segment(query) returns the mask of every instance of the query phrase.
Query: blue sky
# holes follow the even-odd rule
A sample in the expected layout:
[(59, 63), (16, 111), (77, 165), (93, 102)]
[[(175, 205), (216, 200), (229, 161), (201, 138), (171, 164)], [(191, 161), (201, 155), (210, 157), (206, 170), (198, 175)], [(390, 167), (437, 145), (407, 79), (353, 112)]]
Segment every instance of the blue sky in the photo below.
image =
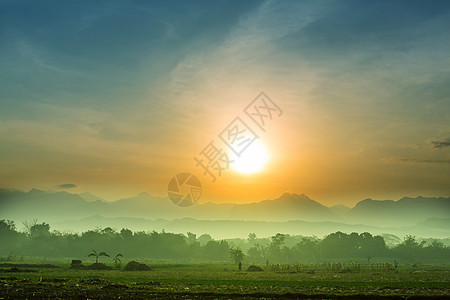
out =
[[(75, 183), (80, 191), (90, 190), (110, 199), (143, 191), (164, 195), (166, 182), (174, 173), (191, 168), (193, 155), (262, 90), (278, 101), (287, 113), (265, 138), (273, 156), (270, 172), (259, 175), (254, 183), (273, 183), (270, 188), (235, 196), (236, 199), (255, 199), (275, 197), (286, 191), (305, 193), (318, 200), (352, 203), (364, 197), (393, 198), (408, 195), (447, 195), (450, 191), (450, 147), (437, 148), (433, 142), (446, 142), (450, 137), (450, 44), (450, 1), (64, 1), (0, 1), (0, 180), (5, 187), (27, 189), (33, 187), (48, 189), (67, 183)], [(225, 201), (234, 195), (219, 196), (240, 182), (238, 175), (230, 175), (228, 180), (211, 189), (210, 198)], [(288, 166), (294, 167), (300, 172), (288, 171)]]

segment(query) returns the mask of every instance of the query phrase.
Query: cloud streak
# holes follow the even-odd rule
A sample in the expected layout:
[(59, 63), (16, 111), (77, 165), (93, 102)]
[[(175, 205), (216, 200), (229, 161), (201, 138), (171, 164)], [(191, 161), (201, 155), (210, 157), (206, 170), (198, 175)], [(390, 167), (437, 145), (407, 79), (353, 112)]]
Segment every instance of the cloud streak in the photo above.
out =
[(450, 163), (450, 159), (435, 159), (437, 160), (429, 159), (423, 159), (405, 158), (401, 158), (403, 159), (398, 159), (399, 161), (407, 163), (427, 163), (446, 164)]
[(59, 185), (59, 188), (65, 189), (72, 188), (76, 188), (77, 186), (76, 184), (70, 183), (65, 183), (67, 184), (63, 184)]
[(445, 148), (450, 147), (450, 138), (449, 138), (442, 140), (432, 141), (431, 144), (432, 144), (434, 148), (441, 149)]

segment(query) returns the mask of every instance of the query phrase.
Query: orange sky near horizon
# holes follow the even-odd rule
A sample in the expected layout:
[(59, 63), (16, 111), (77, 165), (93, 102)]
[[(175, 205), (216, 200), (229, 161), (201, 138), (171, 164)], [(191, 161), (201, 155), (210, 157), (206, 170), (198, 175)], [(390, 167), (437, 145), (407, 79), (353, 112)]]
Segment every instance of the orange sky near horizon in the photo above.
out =
[[(366, 198), (395, 200), (407, 196), (450, 196), (450, 188), (449, 55), (449, 10), (444, 3), (408, 3), (407, 8), (399, 2), (383, 3), (337, 2), (331, 5), (321, 1), (249, 1), (196, 3), (187, 1), (182, 8), (165, 2), (151, 2), (138, 6), (112, 1), (108, 4), (85, 6), (80, 3), (71, 3), (76, 8), (68, 10), (63, 2), (50, 8), (40, 3), (33, 12), (20, 3), (1, 4), (0, 15), (10, 25), (0, 28), (1, 60), (0, 79), (0, 188), (60, 190), (76, 193), (89, 192), (111, 201), (147, 192), (152, 195), (166, 197), (168, 183), (173, 176), (183, 171), (198, 175), (203, 187), (201, 202), (251, 202), (277, 198), (286, 192), (304, 194), (325, 205), (344, 204), (350, 206)], [(234, 118), (240, 116), (257, 134), (271, 155), (263, 169), (255, 174), (243, 174), (231, 169), (225, 171), (213, 184), (193, 159), (212, 141), (226, 150), (218, 136)], [(262, 90), (282, 109), (283, 114), (267, 124), (267, 130), (263, 132), (244, 114), (244, 109)]]
[[(386, 153), (378, 153), (367, 149), (373, 146), (369, 140), (358, 137), (358, 133), (351, 130), (351, 124), (323, 116), (307, 105), (297, 105), (292, 108), (293, 99), (284, 100), (275, 93), (266, 93), (283, 109), (283, 115), (269, 122), (265, 133), (259, 130), (243, 112), (243, 108), (254, 98), (249, 92), (246, 97), (242, 96), (236, 90), (235, 95), (226, 95), (236, 102), (218, 101), (219, 105), (211, 109), (209, 114), (205, 109), (202, 119), (194, 113), (200, 108), (193, 106), (191, 112), (186, 112), (186, 107), (180, 108), (187, 114), (182, 122), (169, 123), (164, 135), (160, 137), (161, 142), (155, 145), (127, 143), (128, 149), (116, 149), (110, 153), (106, 151), (108, 144), (89, 145), (99, 149), (94, 152), (103, 154), (96, 157), (94, 165), (75, 162), (69, 170), (55, 172), (40, 176), (41, 183), (36, 179), (36, 174), (29, 173), (30, 178), (23, 177), (25, 182), (33, 178), (33, 183), (26, 188), (58, 189), (57, 186), (45, 184), (49, 182), (75, 182), (78, 188), (66, 189), (70, 192), (90, 192), (108, 200), (115, 200), (136, 195), (140, 192), (146, 191), (153, 195), (166, 197), (167, 185), (171, 177), (181, 172), (192, 172), (202, 181), (203, 192), (200, 202), (222, 202), (245, 203), (277, 198), (285, 192), (304, 194), (325, 205), (343, 204), (351, 206), (366, 198), (383, 199), (398, 199), (405, 196), (446, 196), (430, 187), (428, 194), (422, 186), (417, 186), (424, 176), (422, 173), (410, 173), (409, 170), (419, 170), (420, 164), (411, 165), (396, 161)], [(262, 170), (253, 174), (243, 174), (231, 169), (224, 171), (214, 184), (209, 177), (202, 174), (203, 170), (195, 165), (194, 157), (212, 140), (220, 147), (227, 149), (217, 136), (235, 116), (240, 116), (258, 135), (270, 154), (269, 160)], [(432, 181), (436, 187), (446, 190), (445, 179)], [(118, 157), (122, 158), (111, 164), (109, 160), (113, 160)], [(117, 151), (127, 154), (124, 159)], [(200, 99), (196, 105), (202, 105)], [(343, 139), (348, 141), (342, 145)]]

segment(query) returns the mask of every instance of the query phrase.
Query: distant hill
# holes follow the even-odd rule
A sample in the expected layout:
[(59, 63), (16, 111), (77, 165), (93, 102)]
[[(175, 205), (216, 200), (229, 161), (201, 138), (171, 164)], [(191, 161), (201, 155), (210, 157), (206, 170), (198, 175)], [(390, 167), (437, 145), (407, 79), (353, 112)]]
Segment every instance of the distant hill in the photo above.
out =
[(398, 201), (386, 200), (378, 200), (366, 199), (357, 203), (355, 207), (350, 210), (346, 215), (347, 219), (352, 222), (364, 222), (364, 224), (383, 226), (384, 224), (379, 222), (385, 222), (391, 226), (408, 225), (415, 224), (428, 218), (446, 218), (450, 216), (450, 198), (426, 198), (420, 196), (416, 198), (411, 198), (407, 197), (403, 198)]
[(93, 202), (88, 202), (78, 195), (65, 192), (44, 191), (33, 189), (27, 192), (12, 190), (3, 190), (0, 190), (0, 218), (9, 218), (23, 220), (38, 218), (40, 220), (62, 220), (79, 216), (83, 216), (92, 215), (93, 212), (108, 211), (111, 207), (106, 203), (101, 201)]
[(164, 218), (169, 219), (189, 217), (208, 218), (212, 219), (225, 218), (230, 214), (226, 212), (231, 210), (233, 204), (217, 204), (207, 203), (187, 208), (181, 208), (174, 205), (166, 198), (152, 196), (147, 193), (142, 193), (136, 196), (111, 202), (97, 199), (93, 195), (79, 194), (73, 194), (66, 192), (44, 191), (33, 189), (28, 192), (6, 189), (0, 189), (0, 218), (6, 219), (23, 220), (33, 219), (37, 218), (46, 222), (85, 218), (94, 215), (100, 215), (106, 217), (128, 217), (151, 218)]
[(101, 197), (94, 195), (88, 192), (84, 192), (86, 193), (82, 193), (78, 194), (80, 197), (89, 202), (102, 201), (104, 201)]
[(80, 231), (85, 231), (100, 228), (110, 227), (118, 231), (123, 228), (127, 228), (136, 231), (159, 231), (164, 230), (168, 232), (181, 233), (185, 234), (191, 232), (200, 235), (206, 233), (217, 239), (228, 238), (247, 238), (249, 233), (254, 233), (260, 237), (265, 237), (274, 235), (279, 232), (292, 235), (315, 236), (321, 237), (333, 232), (339, 231), (347, 233), (356, 232), (360, 233), (365, 232), (370, 232), (371, 234), (382, 235), (388, 233), (403, 237), (409, 234), (421, 237), (448, 238), (449, 234), (448, 229), (438, 228), (432, 228), (418, 224), (413, 226), (400, 228), (390, 227), (381, 227), (358, 224), (349, 224), (334, 222), (319, 222), (297, 221), (274, 222), (260, 221), (226, 220), (200, 220), (189, 218), (177, 219), (171, 220), (159, 219), (152, 220), (140, 218), (107, 218), (98, 215), (78, 220), (70, 220), (52, 223), (52, 228), (64, 231), (71, 231), (76, 228)]
[(344, 205), (335, 205), (330, 207), (331, 210), (338, 214), (345, 214), (351, 210), (351, 208)]
[[(143, 225), (145, 221), (136, 221), (142, 219), (188, 220), (189, 218), (199, 220), (237, 220), (271, 222), (300, 221), (307, 222), (300, 226), (319, 226), (319, 222), (327, 222), (331, 224), (352, 224), (369, 228), (414, 228), (418, 232), (422, 232), (426, 229), (440, 235), (449, 235), (448, 218), (450, 214), (450, 198), (403, 198), (397, 201), (389, 200), (378, 200), (366, 199), (359, 202), (352, 208), (341, 206), (328, 207), (313, 200), (302, 194), (293, 194), (285, 193), (278, 198), (245, 204), (226, 204), (200, 203), (192, 207), (184, 208), (177, 207), (164, 197), (155, 197), (147, 193), (142, 193), (136, 196), (111, 202), (104, 201), (100, 198), (88, 193), (79, 194), (57, 191), (44, 191), (33, 189), (27, 192), (7, 189), (0, 189), (0, 219), (14, 219), (19, 225), (21, 221), (37, 218), (41, 221), (63, 224), (66, 220), (79, 220), (95, 216), (117, 220), (127, 218)], [(333, 225), (327, 226), (332, 231)]]
[(270, 221), (293, 220), (322, 221), (340, 220), (341, 216), (331, 209), (309, 198), (303, 194), (299, 195), (294, 193), (294, 194), (285, 193), (280, 198), (272, 200), (265, 200), (260, 202), (236, 205), (232, 208), (230, 218), (240, 220), (261, 220)]
[(422, 221), (417, 224), (418, 226), (432, 228), (445, 230), (449, 230), (450, 226), (450, 218), (431, 218), (424, 221)]

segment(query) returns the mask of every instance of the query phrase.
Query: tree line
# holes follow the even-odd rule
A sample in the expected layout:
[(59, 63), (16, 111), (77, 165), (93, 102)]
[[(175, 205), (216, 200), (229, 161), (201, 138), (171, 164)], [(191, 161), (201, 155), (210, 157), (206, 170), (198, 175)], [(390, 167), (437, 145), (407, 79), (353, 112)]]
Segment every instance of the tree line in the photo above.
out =
[(404, 238), (402, 242), (392, 247), (387, 246), (382, 236), (374, 236), (368, 232), (347, 234), (340, 232), (331, 233), (323, 238), (296, 236), (279, 233), (268, 238), (258, 238), (254, 233), (250, 233), (247, 239), (213, 240), (209, 234), (204, 234), (198, 237), (192, 233), (182, 234), (153, 231), (149, 232), (139, 231), (134, 232), (124, 227), (119, 232), (109, 227), (90, 230), (80, 233), (65, 233), (50, 230), (50, 225), (46, 223), (24, 222), (25, 231), (18, 231), (14, 222), (9, 220), (0, 220), (0, 256), (5, 260), (11, 260), (15, 257), (75, 258), (86, 259), (93, 248), (110, 253), (121, 253), (128, 258), (162, 259), (184, 261), (220, 261), (243, 260), (249, 263), (283, 263), (337, 261), (349, 260), (370, 262), (384, 260), (400, 260), (406, 262), (447, 262), (450, 258), (450, 248), (436, 240), (428, 243), (424, 241), (420, 242), (414, 237), (409, 235)]

